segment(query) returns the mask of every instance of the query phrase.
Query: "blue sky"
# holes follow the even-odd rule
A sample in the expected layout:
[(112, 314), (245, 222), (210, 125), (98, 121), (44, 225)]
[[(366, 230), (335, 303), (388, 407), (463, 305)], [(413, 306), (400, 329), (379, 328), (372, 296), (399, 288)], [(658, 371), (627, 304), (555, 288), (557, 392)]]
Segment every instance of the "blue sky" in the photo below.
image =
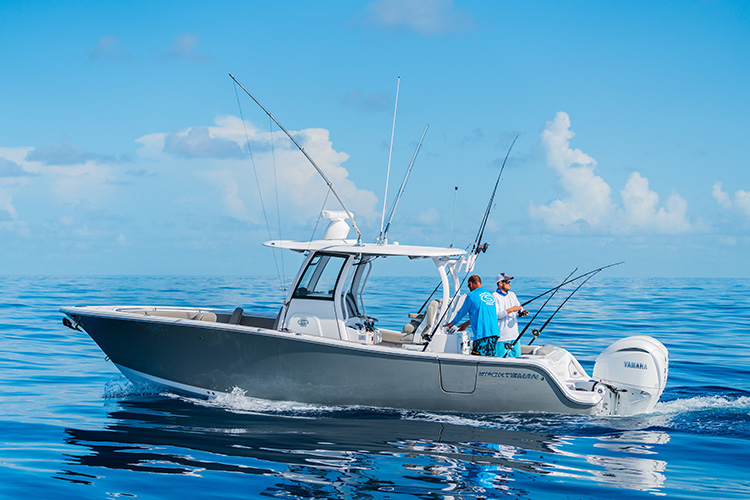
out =
[[(464, 246), (472, 241), (507, 148), (517, 134), (486, 234), (491, 250), (479, 260), (478, 273), (562, 277), (575, 267), (586, 269), (624, 260), (608, 276), (679, 277), (750, 277), (750, 151), (747, 147), (750, 85), (750, 3), (701, 1), (647, 2), (372, 1), (272, 2), (114, 2), (6, 0), (0, 4), (0, 238), (0, 274), (128, 274), (275, 275), (272, 251), (259, 245), (268, 238), (308, 239), (325, 227), (317, 218), (326, 197), (325, 183), (248, 97), (239, 95), (227, 73), (233, 73), (303, 144), (348, 203), (367, 240), (374, 241), (379, 230), (397, 79), (400, 85), (389, 192), (389, 205), (426, 124), (429, 129), (392, 226), (390, 240), (402, 243)], [(391, 271), (431, 273), (431, 264), (412, 271), (395, 262)], [(286, 255), (285, 275), (295, 270), (300, 257)], [(451, 222), (455, 186), (457, 198), (452, 239)]]

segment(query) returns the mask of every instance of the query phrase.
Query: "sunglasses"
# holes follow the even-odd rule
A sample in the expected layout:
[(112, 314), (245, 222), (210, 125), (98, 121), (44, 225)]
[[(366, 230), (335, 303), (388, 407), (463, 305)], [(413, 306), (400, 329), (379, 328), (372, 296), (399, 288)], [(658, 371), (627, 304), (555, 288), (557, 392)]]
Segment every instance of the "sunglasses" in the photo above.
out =
[(506, 280), (502, 281), (502, 283), (509, 284), (511, 283), (511, 280)]

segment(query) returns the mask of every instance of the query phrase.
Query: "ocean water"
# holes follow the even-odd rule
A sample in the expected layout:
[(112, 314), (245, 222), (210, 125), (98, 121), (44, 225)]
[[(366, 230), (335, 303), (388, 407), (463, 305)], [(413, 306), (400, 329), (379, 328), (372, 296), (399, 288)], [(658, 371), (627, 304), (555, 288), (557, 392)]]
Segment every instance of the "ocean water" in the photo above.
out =
[[(567, 347), (590, 373), (597, 354), (614, 340), (643, 333), (660, 339), (670, 351), (669, 381), (661, 401), (652, 413), (629, 417), (587, 417), (541, 414), (440, 414), (361, 407), (330, 407), (252, 399), (238, 392), (210, 400), (191, 399), (132, 384), (120, 375), (88, 335), (63, 327), (58, 306), (108, 304), (242, 307), (276, 312), (281, 302), (277, 279), (228, 277), (0, 277), (0, 498), (347, 498), (447, 498), (621, 498), (750, 499), (750, 279), (593, 279), (566, 304), (536, 342)], [(399, 328), (435, 286), (431, 278), (373, 278), (365, 294), (369, 314), (379, 318), (380, 325)], [(521, 301), (556, 284), (553, 279), (525, 279), (512, 284)], [(548, 307), (539, 317), (543, 320), (555, 309)]]

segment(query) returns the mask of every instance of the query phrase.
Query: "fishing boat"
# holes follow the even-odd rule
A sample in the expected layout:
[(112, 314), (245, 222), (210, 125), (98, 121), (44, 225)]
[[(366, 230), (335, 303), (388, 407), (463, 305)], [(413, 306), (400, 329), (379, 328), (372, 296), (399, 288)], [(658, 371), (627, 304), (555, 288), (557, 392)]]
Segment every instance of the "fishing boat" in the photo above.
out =
[[(330, 221), (322, 239), (309, 241), (276, 240), (263, 243), (268, 247), (302, 253), (305, 257), (282, 306), (274, 316), (237, 309), (122, 305), (62, 307), (63, 323), (74, 330), (85, 331), (128, 379), (157, 385), (174, 392), (207, 398), (240, 390), (249, 397), (328, 405), (350, 405), (444, 412), (480, 413), (535, 412), (610, 415), (632, 415), (651, 411), (664, 390), (668, 372), (668, 352), (661, 342), (645, 335), (619, 339), (598, 356), (591, 376), (568, 350), (550, 345), (523, 345), (519, 358), (472, 356), (469, 335), (447, 326), (463, 301), (462, 284), (487, 244), (482, 243), (483, 228), (490, 211), (492, 198), (471, 251), (448, 247), (389, 244), (383, 232), (376, 243), (364, 243), (352, 215), (339, 198), (344, 211), (323, 211), (322, 216)], [(368, 314), (363, 296), (372, 268), (387, 258), (403, 258), (410, 262), (428, 259), (434, 263), (439, 282), (437, 293), (427, 299), (423, 308), (404, 318), (403, 325), (380, 326)], [(548, 297), (574, 280), (591, 277), (602, 268), (563, 282), (548, 292)], [(291, 135), (287, 133), (332, 188), (328, 179)], [(357, 231), (357, 239), (349, 239), (350, 222)]]

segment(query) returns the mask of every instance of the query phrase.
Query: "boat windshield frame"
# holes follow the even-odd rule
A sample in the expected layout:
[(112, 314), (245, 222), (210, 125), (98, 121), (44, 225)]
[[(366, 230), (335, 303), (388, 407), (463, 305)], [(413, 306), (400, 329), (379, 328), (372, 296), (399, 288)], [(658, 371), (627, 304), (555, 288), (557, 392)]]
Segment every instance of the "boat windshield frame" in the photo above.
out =
[[(335, 291), (341, 278), (342, 273), (348, 261), (348, 256), (346, 255), (323, 252), (315, 252), (311, 259), (309, 260), (294, 289), (291, 298), (297, 299), (327, 300), (331, 301), (335, 300)], [(320, 285), (330, 285), (326, 291), (320, 290)], [(332, 263), (340, 260), (339, 264)]]

